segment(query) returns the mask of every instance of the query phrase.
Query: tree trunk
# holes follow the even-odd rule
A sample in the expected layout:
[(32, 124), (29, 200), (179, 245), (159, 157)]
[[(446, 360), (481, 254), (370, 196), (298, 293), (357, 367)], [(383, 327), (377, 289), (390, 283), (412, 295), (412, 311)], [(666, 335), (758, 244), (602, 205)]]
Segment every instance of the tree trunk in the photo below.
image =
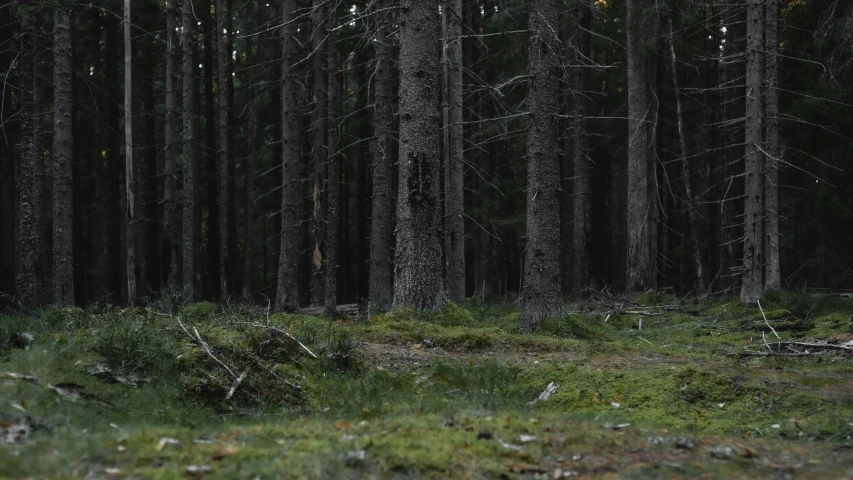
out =
[(282, 112), (282, 172), (283, 182), (281, 208), (280, 253), (278, 267), (278, 278), (275, 304), (276, 310), (295, 311), (299, 305), (298, 277), (297, 279), (299, 257), (297, 250), (300, 219), (298, 217), (300, 197), (299, 161), (300, 157), (299, 140), (299, 113), (296, 94), (297, 88), (297, 74), (291, 67), (297, 57), (297, 26), (293, 17), (296, 6), (296, 0), (284, 0), (282, 7), (282, 80), (281, 84)]
[(125, 180), (127, 211), (126, 209), (127, 221), (126, 227), (127, 249), (126, 265), (127, 271), (128, 304), (133, 305), (137, 302), (137, 284), (139, 268), (137, 261), (138, 240), (137, 223), (136, 183), (135, 178), (136, 171), (133, 158), (133, 128), (132, 105), (132, 65), (130, 0), (124, 0), (123, 22), (124, 40), (124, 108), (125, 158)]
[(392, 86), (392, 47), (391, 26), (392, 12), (382, 10), (389, 8), (394, 0), (378, 0), (377, 8), (380, 10), (375, 42), (376, 58), (374, 122), (373, 169), (373, 186), (370, 242), (369, 299), (371, 311), (386, 311), (392, 306), (394, 287), (393, 281), (394, 235), (393, 215), (394, 211), (394, 201), (392, 192), (394, 123), (392, 108), (393, 97)]
[(573, 93), (574, 109), (572, 134), (573, 138), (574, 192), (563, 192), (564, 195), (571, 195), (573, 200), (573, 234), (572, 243), (574, 254), (572, 291), (576, 295), (580, 295), (592, 282), (590, 262), (592, 233), (592, 182), (595, 166), (591, 159), (588, 144), (586, 118), (589, 110), (587, 96), (590, 80), (591, 68), (580, 68), (592, 59), (591, 51), (592, 47), (590, 32), (593, 26), (592, 16), (595, 9), (588, 0), (583, 0), (575, 3), (575, 25), (574, 32), (575, 62), (576, 68), (572, 69), (573, 79)]
[(198, 125), (194, 118), (197, 111), (197, 85), (196, 70), (197, 66), (196, 45), (196, 21), (193, 12), (192, 0), (184, 0), (182, 16), (183, 24), (183, 168), (183, 284), (185, 300), (194, 302), (199, 295), (196, 279), (197, 247), (196, 237), (197, 213), (196, 204), (198, 188), (198, 163), (196, 145), (198, 138)]
[[(327, 37), (328, 99), (327, 166), (326, 199), (327, 204), (326, 219), (326, 251), (325, 286), (325, 313), (328, 318), (336, 318), (338, 267), (339, 231), (340, 216), (339, 207), (340, 175), (340, 157), (337, 152), (339, 139), (338, 120), (338, 93), (340, 89), (340, 65), (339, 50), (336, 32), (331, 31)], [(333, 28), (336, 24), (336, 13), (335, 3), (332, 3), (330, 13), (327, 20), (328, 25)]]
[(651, 225), (653, 218), (652, 205), (649, 193), (649, 183), (654, 180), (649, 178), (649, 142), (647, 125), (653, 115), (649, 92), (649, 74), (645, 50), (647, 39), (646, 5), (640, 0), (627, 0), (627, 43), (628, 69), (627, 73), (628, 91), (628, 183), (627, 206), (627, 279), (626, 288), (630, 291), (642, 291), (652, 286), (655, 273), (650, 237)]
[(217, 49), (218, 54), (217, 63), (218, 67), (217, 88), (219, 107), (219, 193), (218, 197), (219, 211), (219, 294), (221, 298), (228, 298), (232, 286), (230, 281), (232, 268), (230, 255), (236, 252), (229, 252), (230, 241), (229, 236), (231, 228), (230, 215), (231, 195), (232, 197), (230, 174), (232, 153), (231, 146), (231, 117), (233, 97), (232, 92), (233, 85), (232, 76), (232, 33), (228, 28), (230, 16), (230, 0), (216, 0), (216, 28), (218, 44)]
[(313, 163), (312, 180), (313, 187), (312, 194), (311, 239), (312, 263), (310, 281), (310, 302), (312, 306), (322, 306), (324, 299), (324, 264), (323, 255), (325, 251), (324, 236), (325, 224), (323, 203), (324, 197), (323, 187), (326, 179), (327, 143), (327, 96), (328, 82), (327, 57), (325, 51), (327, 47), (327, 15), (326, 0), (313, 0), (312, 13), (312, 26), (313, 30), (312, 41), (313, 109), (311, 125), (312, 131), (311, 147)]
[(180, 220), (178, 215), (177, 188), (177, 88), (176, 84), (177, 72), (177, 52), (176, 48), (177, 36), (176, 30), (177, 20), (177, 0), (167, 0), (166, 79), (166, 122), (164, 135), (165, 143), (165, 162), (164, 223), (164, 240), (161, 251), (166, 258), (164, 265), (167, 269), (166, 285), (170, 289), (178, 288), (179, 260), (178, 248), (180, 235), (179, 230)]
[(684, 185), (684, 191), (687, 213), (687, 236), (688, 250), (693, 259), (694, 273), (693, 282), (696, 289), (701, 292), (705, 290), (701, 250), (699, 244), (696, 217), (696, 204), (691, 185), (691, 171), (688, 158), (688, 151), (684, 127), (684, 123), (677, 72), (677, 61), (674, 44), (673, 26), (672, 17), (668, 16), (669, 32), (669, 44), (674, 95), (675, 96), (680, 158)]
[(440, 144), (441, 116), (439, 109), (439, 44), (440, 21), (438, 15), (438, 1), (401, 0), (400, 43), (400, 111), (399, 198), (397, 204), (397, 238), (395, 258), (394, 306), (398, 308), (410, 307), (420, 310), (438, 310), (444, 300), (442, 272), (440, 176)]
[(759, 300), (764, 288), (763, 269), (763, 181), (762, 177), (763, 154), (760, 149), (762, 142), (762, 117), (761, 92), (763, 72), (762, 66), (763, 32), (762, 0), (748, 0), (747, 7), (746, 86), (746, 97), (745, 142), (746, 148), (745, 167), (744, 232), (743, 268), (740, 301), (745, 304), (754, 304)]
[(54, 154), (53, 184), (54, 212), (53, 238), (54, 304), (59, 307), (74, 306), (73, 260), (73, 217), (72, 213), (73, 199), (73, 179), (72, 98), (72, 71), (71, 6), (64, 4), (56, 7), (54, 11)]
[(41, 115), (41, 102), (39, 85), (37, 79), (39, 62), (37, 32), (32, 9), (28, 6), (22, 11), (21, 28), (23, 37), (22, 52), (22, 95), (20, 161), (20, 166), (17, 178), (19, 192), (18, 203), (18, 230), (16, 251), (19, 261), (16, 271), (16, 296), (25, 308), (33, 308), (39, 305), (38, 275), (41, 250), (41, 232), (42, 150), (39, 144)]
[(528, 56), (530, 78), (527, 105), (529, 109), (527, 143), (527, 241), (525, 254), (522, 293), (521, 329), (525, 334), (534, 331), (544, 319), (562, 316), (560, 269), (560, 195), (559, 132), (560, 64), (561, 52), (557, 26), (560, 18), (557, 0), (533, 0), (530, 11), (529, 23), (530, 33)]
[[(246, 38), (246, 60), (249, 83), (248, 89), (249, 93), (247, 118), (247, 136), (246, 163), (244, 169), (245, 193), (245, 226), (243, 248), (244, 261), (241, 297), (247, 301), (251, 300), (253, 291), (252, 280), (254, 275), (252, 258), (254, 241), (252, 237), (255, 213), (255, 176), (257, 168), (257, 158), (260, 152), (258, 125), (259, 121), (259, 80), (256, 74), (261, 70), (257, 67), (260, 63), (255, 51), (254, 37), (250, 36)], [(250, 3), (247, 8), (247, 14), (251, 30), (254, 31), (259, 25), (255, 19), (258, 14)]]
[(779, 206), (778, 172), (781, 153), (779, 138), (779, 103), (777, 53), (779, 47), (778, 34), (778, 0), (766, 0), (765, 44), (764, 53), (765, 63), (765, 79), (766, 85), (765, 94), (766, 104), (764, 117), (766, 121), (765, 140), (767, 156), (765, 160), (765, 223), (766, 251), (764, 289), (769, 290), (777, 290), (781, 288), (780, 269)]
[(447, 30), (449, 75), (448, 79), (449, 121), (447, 128), (449, 132), (449, 153), (448, 166), (450, 182), (446, 186), (448, 199), (447, 224), (447, 234), (449, 241), (447, 256), (448, 294), (451, 301), (461, 305), (465, 300), (465, 254), (464, 209), (463, 127), (462, 43), (462, 0), (452, 0), (447, 4), (448, 26)]

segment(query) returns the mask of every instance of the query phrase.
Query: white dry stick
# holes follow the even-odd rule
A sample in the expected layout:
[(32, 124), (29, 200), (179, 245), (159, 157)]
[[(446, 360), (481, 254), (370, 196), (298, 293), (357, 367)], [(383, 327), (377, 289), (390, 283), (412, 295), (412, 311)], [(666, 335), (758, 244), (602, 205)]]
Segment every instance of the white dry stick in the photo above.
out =
[(270, 329), (280, 333), (286, 336), (295, 342), (299, 345), (309, 354), (316, 359), (317, 357), (308, 347), (301, 342), (295, 337), (289, 333), (281, 329), (274, 327), (254, 324), (251, 326)]
[(538, 398), (528, 403), (532, 405), (538, 402), (542, 402), (546, 401), (555, 393), (556, 393), (560, 386), (557, 382), (550, 382), (544, 391), (540, 394)]
[(233, 378), (235, 375), (231, 369), (224, 363), (214, 356), (207, 344), (203, 340), (200, 335), (196, 327), (193, 327), (194, 332), (199, 342), (203, 348), (208, 354), (212, 358), (226, 369), (230, 373)]
[(240, 376), (236, 379), (229, 390), (228, 394), (226, 396), (226, 400), (230, 400), (233, 396), (236, 390), (242, 382), (247, 376), (249, 372), (249, 368), (248, 368), (242, 372)]
[[(763, 317), (766, 324), (771, 330), (773, 332), (777, 339), (777, 341), (781, 341), (781, 338), (769, 322), (765, 314), (763, 309), (760, 304), (760, 301), (757, 301), (758, 306), (761, 312)], [(765, 344), (767, 343), (765, 339)], [(768, 348), (770, 348), (769, 346), (768, 344)]]

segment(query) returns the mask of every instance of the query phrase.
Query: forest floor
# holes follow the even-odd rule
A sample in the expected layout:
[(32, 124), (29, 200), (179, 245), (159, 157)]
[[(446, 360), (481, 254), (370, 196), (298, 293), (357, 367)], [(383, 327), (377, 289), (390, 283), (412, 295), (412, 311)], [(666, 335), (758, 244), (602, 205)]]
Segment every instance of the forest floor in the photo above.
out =
[(853, 472), (853, 301), (850, 297), (786, 292), (764, 298), (760, 308), (742, 308), (734, 298), (680, 300), (660, 293), (627, 299), (602, 292), (590, 301), (569, 305), (566, 318), (546, 322), (535, 335), (518, 335), (518, 306), (470, 301), (462, 308), (451, 304), (430, 315), (405, 311), (333, 321), (305, 315), (270, 314), (264, 309), (199, 303), (178, 309), (163, 299), (144, 308), (123, 310), (107, 306), (0, 315), (0, 478), (799, 478), (851, 478)]

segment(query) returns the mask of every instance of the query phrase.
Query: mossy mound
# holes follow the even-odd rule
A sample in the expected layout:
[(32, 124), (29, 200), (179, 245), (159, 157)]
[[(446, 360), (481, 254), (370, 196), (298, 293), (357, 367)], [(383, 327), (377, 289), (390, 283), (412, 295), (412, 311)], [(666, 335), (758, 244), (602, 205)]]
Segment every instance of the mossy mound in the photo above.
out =
[(773, 309), (763, 311), (738, 320), (735, 325), (740, 329), (749, 330), (759, 330), (766, 329), (768, 322), (776, 331), (791, 332), (802, 332), (814, 328), (815, 322), (809, 318), (799, 318), (790, 311), (786, 309)]

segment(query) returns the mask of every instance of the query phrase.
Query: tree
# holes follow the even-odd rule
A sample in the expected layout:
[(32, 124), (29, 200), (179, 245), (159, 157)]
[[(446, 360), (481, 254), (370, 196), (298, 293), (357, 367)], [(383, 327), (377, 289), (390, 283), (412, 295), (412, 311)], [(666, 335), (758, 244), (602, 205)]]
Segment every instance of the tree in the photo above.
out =
[[(333, 319), (336, 315), (337, 297), (339, 235), (340, 229), (339, 193), (340, 189), (340, 156), (338, 152), (340, 136), (338, 122), (338, 95), (340, 88), (340, 57), (336, 31), (330, 30), (327, 40), (328, 96), (327, 168), (326, 185), (326, 257), (324, 302), (325, 308), (325, 315)], [(333, 3), (327, 20), (328, 24), (334, 26), (336, 18), (336, 9)]]
[(451, 0), (446, 7), (448, 22), (447, 35), (448, 47), (448, 84), (449, 122), (446, 126), (448, 131), (449, 143), (448, 173), (449, 181), (447, 187), (447, 226), (446, 233), (448, 241), (447, 256), (448, 294), (450, 300), (459, 304), (465, 302), (465, 252), (464, 213), (463, 127), (462, 30), (462, 0)]
[(196, 151), (196, 144), (198, 137), (198, 125), (195, 120), (198, 111), (196, 73), (197, 58), (196, 53), (196, 21), (193, 12), (192, 0), (184, 0), (182, 13), (183, 45), (183, 204), (183, 285), (185, 297), (191, 301), (199, 297), (196, 277), (197, 247), (196, 237), (197, 219), (196, 200), (198, 189), (198, 159)]
[(527, 205), (525, 265), (522, 295), (521, 329), (525, 333), (530, 333), (538, 327), (542, 320), (562, 316), (560, 289), (560, 195), (559, 138), (560, 40), (558, 35), (559, 9), (557, 0), (534, 0), (530, 8), (529, 27), (528, 66), (530, 77), (527, 104), (530, 112), (527, 129)]
[(226, 298), (230, 293), (231, 262), (229, 254), (231, 223), (232, 218), (230, 206), (233, 194), (230, 173), (232, 167), (231, 122), (233, 96), (232, 65), (232, 33), (229, 27), (230, 18), (230, 0), (216, 0), (216, 11), (218, 66), (217, 89), (219, 104), (219, 255), (219, 293), (221, 298)]
[(588, 148), (586, 117), (589, 113), (588, 96), (591, 69), (587, 68), (592, 56), (591, 51), (592, 45), (590, 32), (593, 24), (592, 19), (594, 8), (588, 0), (578, 0), (575, 4), (572, 36), (574, 49), (574, 69), (570, 70), (572, 75), (571, 84), (573, 89), (571, 99), (574, 105), (572, 127), (573, 192), (562, 192), (566, 197), (570, 194), (573, 201), (572, 236), (573, 257), (572, 288), (575, 294), (580, 294), (592, 282), (590, 261), (592, 234), (592, 179), (594, 175), (594, 165)]
[(176, 27), (177, 21), (177, 0), (166, 0), (166, 96), (165, 100), (166, 112), (166, 119), (164, 136), (165, 142), (165, 175), (164, 210), (163, 245), (161, 251), (166, 258), (167, 274), (166, 286), (171, 289), (178, 287), (179, 224), (177, 190), (177, 89), (176, 83), (177, 71)]
[(276, 293), (275, 306), (277, 310), (292, 311), (299, 306), (297, 241), (299, 229), (298, 207), (300, 186), (299, 171), (299, 113), (296, 94), (298, 78), (292, 66), (296, 58), (298, 43), (296, 38), (297, 26), (294, 16), (296, 9), (296, 0), (283, 0), (281, 17), (282, 58), (281, 62), (282, 76), (281, 86), (282, 132), (281, 142), (282, 186), (280, 248), (278, 267), (278, 283)]
[(323, 189), (326, 178), (328, 119), (327, 107), (328, 73), (326, 49), (328, 46), (326, 37), (328, 24), (327, 19), (328, 12), (326, 0), (313, 0), (311, 15), (312, 21), (312, 68), (313, 86), (311, 127), (312, 177), (312, 213), (310, 227), (311, 236), (312, 262), (310, 286), (310, 303), (315, 306), (320, 306), (325, 299), (324, 292), (325, 283), (323, 254), (325, 250), (325, 226), (323, 202)]
[(137, 260), (137, 249), (141, 246), (139, 241), (137, 204), (138, 194), (136, 180), (137, 169), (134, 164), (133, 153), (132, 81), (131, 15), (130, 8), (130, 0), (124, 0), (123, 28), (124, 32), (124, 70), (125, 74), (124, 85), (124, 118), (125, 140), (125, 168), (127, 213), (127, 271), (128, 303), (132, 305), (136, 303), (137, 297), (138, 279), (140, 267)]
[(32, 6), (24, 6), (21, 17), (21, 26), (23, 38), (22, 51), (23, 90), (22, 95), (20, 161), (18, 176), (19, 197), (18, 202), (18, 227), (16, 251), (19, 258), (16, 285), (17, 296), (22, 305), (30, 308), (38, 305), (40, 301), (38, 282), (40, 259), (42, 253), (41, 236), (41, 208), (43, 181), (42, 149), (40, 145), (41, 123), (41, 94), (38, 79), (40, 61), (39, 56), (37, 31)]
[(641, 0), (627, 0), (627, 48), (628, 66), (627, 71), (628, 93), (628, 156), (627, 233), (627, 290), (632, 291), (640, 291), (654, 286), (655, 266), (652, 240), (650, 234), (654, 219), (652, 202), (650, 201), (649, 186), (653, 179), (649, 179), (649, 155), (650, 145), (648, 127), (653, 115), (649, 91), (650, 86), (647, 55), (648, 29), (647, 12)]
[(54, 305), (62, 307), (73, 306), (75, 301), (73, 275), (73, 218), (72, 214), (73, 200), (73, 166), (72, 107), (72, 78), (73, 74), (71, 28), (72, 8), (70, 4), (64, 2), (56, 6), (54, 13), (54, 140), (53, 197), (54, 201), (53, 250), (53, 283)]
[[(253, 229), (255, 218), (255, 178), (257, 166), (257, 158), (260, 152), (259, 119), (260, 101), (259, 97), (260, 91), (257, 74), (261, 63), (255, 51), (258, 47), (253, 40), (253, 36), (248, 36), (245, 43), (247, 70), (249, 74), (249, 87), (247, 121), (246, 156), (246, 163), (244, 171), (245, 187), (245, 224), (244, 259), (242, 287), (242, 298), (247, 301), (251, 300), (253, 291), (252, 279), (254, 274), (253, 269)], [(251, 31), (257, 29), (259, 23), (257, 20), (258, 12), (253, 9), (254, 4), (250, 3), (247, 8), (247, 14)]]
[(374, 43), (376, 52), (375, 95), (374, 108), (373, 181), (372, 211), (370, 241), (369, 301), (372, 309), (382, 311), (391, 307), (393, 299), (393, 257), (394, 236), (393, 221), (394, 205), (392, 193), (393, 157), (393, 114), (392, 107), (393, 97), (392, 86), (391, 23), (392, 13), (388, 10), (393, 0), (378, 0), (377, 7), (378, 11), (376, 39)]
[(764, 35), (765, 39), (764, 51), (765, 69), (765, 140), (766, 150), (764, 178), (766, 207), (764, 211), (765, 221), (765, 267), (764, 290), (777, 290), (781, 288), (779, 221), (779, 163), (781, 156), (779, 141), (779, 100), (777, 54), (779, 46), (778, 33), (778, 0), (766, 0), (765, 9), (766, 18)]
[(691, 171), (688, 156), (688, 152), (678, 77), (677, 60), (675, 51), (672, 16), (667, 17), (669, 29), (669, 43), (673, 89), (675, 98), (680, 160), (683, 178), (684, 200), (686, 204), (687, 230), (688, 247), (692, 258), (694, 270), (693, 282), (696, 289), (704, 292), (705, 286), (703, 276), (703, 267), (700, 247), (698, 237), (696, 213), (696, 204), (691, 183)]
[(762, 51), (764, 47), (763, 36), (763, 0), (749, 0), (747, 4), (746, 85), (746, 95), (745, 144), (746, 148), (745, 167), (744, 228), (743, 268), (740, 301), (745, 304), (753, 304), (758, 301), (764, 290), (763, 266), (763, 219), (762, 214), (764, 189), (762, 176), (763, 155), (761, 148), (763, 138), (762, 125)]
[(394, 306), (398, 308), (408, 307), (429, 311), (439, 309), (444, 299), (442, 272), (440, 181), (440, 143), (441, 117), (439, 109), (439, 71), (440, 56), (438, 48), (440, 25), (437, 2), (418, 0), (401, 0), (400, 37), (400, 112), (399, 195), (397, 205), (397, 236), (395, 258)]

